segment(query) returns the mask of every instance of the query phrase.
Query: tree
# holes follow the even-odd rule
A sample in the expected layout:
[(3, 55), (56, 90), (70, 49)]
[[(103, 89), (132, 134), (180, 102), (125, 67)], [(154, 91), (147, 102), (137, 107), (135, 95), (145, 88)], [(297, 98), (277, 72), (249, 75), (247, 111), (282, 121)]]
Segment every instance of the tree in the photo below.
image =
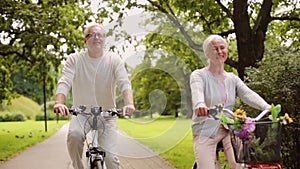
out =
[(13, 92), (13, 84), (11, 79), (11, 75), (17, 72), (22, 68), (28, 70), (27, 75), (36, 79), (42, 86), (44, 81), (49, 91), (53, 91), (56, 79), (55, 75), (61, 62), (64, 58), (66, 54), (73, 52), (84, 45), (82, 31), (82, 27), (92, 14), (88, 8), (80, 7), (80, 4), (72, 0), (56, 1), (40, 1), (34, 2), (27, 0), (18, 1), (10, 0), (3, 0), (0, 4), (0, 30), (1, 34), (0, 57), (1, 70), (3, 74), (1, 73), (0, 78), (7, 82), (1, 86), (0, 102), (9, 98)]
[(300, 156), (299, 152), (300, 150), (300, 120), (299, 122), (300, 116), (299, 111), (300, 101), (299, 97), (300, 91), (300, 81), (299, 77), (300, 73), (300, 59), (299, 57), (300, 53), (299, 49), (297, 50), (291, 50), (284, 47), (274, 49), (270, 49), (266, 51), (266, 55), (263, 61), (259, 62), (259, 68), (251, 69), (246, 69), (246, 73), (248, 78), (248, 85), (262, 96), (270, 103), (281, 104), (282, 110), (280, 115), (282, 116), (287, 113), (294, 119), (294, 123), (282, 127), (282, 145), (281, 156), (283, 160), (283, 165), (288, 168), (299, 168), (300, 166), (299, 160)]
[[(42, 104), (43, 102), (43, 95), (40, 93), (43, 93), (42, 87), (38, 80), (36, 78), (26, 75), (26, 70), (23, 69), (25, 68), (20, 68), (17, 73), (12, 74), (11, 81), (12, 79), (13, 85), (13, 92), (14, 92), (32, 99), (34, 101), (38, 103), (38, 104)], [(50, 91), (46, 92), (48, 93), (49, 92), (50, 94)]]
[[(132, 0), (123, 5), (123, 1), (118, 0), (114, 1), (106, 1), (107, 5), (99, 10), (100, 13), (111, 11), (108, 16), (116, 15), (120, 18), (124, 17), (127, 10), (138, 7), (143, 8), (147, 11), (158, 13), (163, 13), (174, 25), (177, 29), (172, 30), (174, 33), (179, 31), (184, 37), (190, 48), (201, 52), (201, 43), (197, 42), (193, 36), (189, 33), (188, 29), (200, 27), (193, 30), (207, 34), (219, 34), (226, 37), (233, 35), (236, 39), (237, 53), (228, 59), (226, 63), (232, 67), (237, 69), (239, 75), (243, 80), (245, 68), (251, 66), (256, 67), (258, 62), (262, 60), (265, 49), (264, 44), (269, 35), (272, 39), (276, 34), (276, 38), (280, 38), (282, 42), (292, 39), (296, 43), (293, 43), (294, 47), (299, 44), (299, 26), (300, 22), (299, 13), (299, 2), (291, 0), (279, 0), (247, 1), (233, 0), (225, 1), (219, 0), (211, 1), (207, 0), (203, 1), (191, 0), (170, 0), (166, 1), (160, 0), (147, 0), (147, 4), (137, 0)], [(281, 29), (281, 32), (268, 32), (269, 26), (274, 26), (270, 23), (279, 23), (289, 29)], [(165, 20), (155, 15), (152, 19), (152, 24), (158, 25), (162, 25)], [(165, 27), (159, 27), (160, 30), (167, 28)], [(113, 10), (108, 10), (109, 7)]]
[[(176, 61), (176, 57), (169, 57), (161, 56), (155, 65), (151, 65), (148, 59), (145, 59), (143, 63), (136, 68), (133, 72), (132, 82), (135, 95), (136, 106), (137, 110), (144, 112), (148, 112), (151, 117), (153, 113), (158, 113), (161, 115), (175, 115), (175, 117), (178, 117), (178, 111), (181, 106), (180, 101), (181, 97), (180, 97), (180, 84), (178, 80), (179, 77), (176, 77), (177, 67), (173, 65)], [(169, 70), (166, 69), (169, 67)]]
[[(146, 36), (145, 44), (148, 51), (165, 50), (170, 53), (174, 53), (189, 66), (190, 71), (202, 67), (206, 64), (202, 51), (202, 43), (205, 37), (210, 34), (218, 34), (230, 40), (230, 55), (227, 61), (226, 69), (236, 70), (240, 78), (244, 80), (246, 67), (258, 67), (258, 63), (263, 59), (266, 43), (271, 43), (275, 40), (280, 42), (279, 45), (287, 44), (292, 48), (296, 48), (299, 44), (299, 26), (300, 22), (299, 13), (299, 2), (290, 0), (277, 0), (249, 1), (232, 0), (226, 1), (218, 0), (212, 1), (206, 0), (202, 1), (194, 0), (169, 0), (165, 1), (161, 0), (154, 0), (140, 1), (136, 0), (126, 1), (125, 5), (122, 0), (116, 0), (114, 1), (104, 1), (98, 11), (99, 15), (106, 16), (112, 21), (117, 21), (121, 26), (128, 10), (136, 8), (141, 8), (151, 14), (150, 19), (146, 20), (144, 24), (152, 24), (156, 26), (155, 30)], [(185, 55), (183, 51), (187, 48), (193, 51), (191, 55)], [(127, 35), (124, 40), (132, 41), (131, 37)], [(185, 90), (189, 94), (189, 85), (187, 84)], [(187, 104), (191, 107), (191, 101), (187, 99)], [(182, 48), (179, 43), (185, 44), (186, 48)], [(113, 20), (111, 16), (116, 16), (117, 20)], [(189, 82), (188, 77), (185, 81)], [(269, 47), (276, 47), (271, 45)]]

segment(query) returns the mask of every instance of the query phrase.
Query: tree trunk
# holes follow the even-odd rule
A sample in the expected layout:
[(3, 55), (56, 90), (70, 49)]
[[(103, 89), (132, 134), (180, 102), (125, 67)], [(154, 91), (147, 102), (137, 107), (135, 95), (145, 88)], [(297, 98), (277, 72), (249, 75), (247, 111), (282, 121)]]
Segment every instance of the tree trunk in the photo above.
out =
[(240, 77), (243, 81), (245, 74), (245, 68), (251, 66), (256, 67), (258, 62), (262, 60), (264, 52), (264, 43), (268, 24), (270, 23), (271, 19), (270, 14), (272, 6), (273, 5), (272, 0), (264, 0), (263, 4), (254, 26), (251, 29), (250, 22), (251, 24), (249, 17), (247, 9), (248, 9), (248, 5), (247, 1), (235, 0), (233, 1), (234, 9), (233, 17), (234, 19), (234, 24), (236, 35), (237, 40), (238, 56), (239, 60), (237, 69)]

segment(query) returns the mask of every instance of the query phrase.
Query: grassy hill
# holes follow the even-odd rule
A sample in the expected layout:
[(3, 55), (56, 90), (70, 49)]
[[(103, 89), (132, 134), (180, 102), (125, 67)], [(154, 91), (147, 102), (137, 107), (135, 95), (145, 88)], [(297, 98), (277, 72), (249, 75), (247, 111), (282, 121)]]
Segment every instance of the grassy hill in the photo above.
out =
[(0, 114), (23, 114), (28, 119), (34, 119), (35, 115), (42, 112), (40, 105), (29, 98), (22, 96), (19, 97), (14, 99), (13, 99), (11, 104), (9, 105), (2, 105), (0, 110)]

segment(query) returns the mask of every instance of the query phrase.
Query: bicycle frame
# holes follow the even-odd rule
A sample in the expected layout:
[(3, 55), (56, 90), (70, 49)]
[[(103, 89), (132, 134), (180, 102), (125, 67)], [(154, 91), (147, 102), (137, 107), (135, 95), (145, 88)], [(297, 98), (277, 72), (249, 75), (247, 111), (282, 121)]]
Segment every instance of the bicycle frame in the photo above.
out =
[(88, 139), (86, 137), (86, 143), (87, 147), (86, 154), (87, 160), (87, 164), (88, 168), (93, 169), (106, 169), (105, 160), (105, 151), (102, 151), (99, 146), (98, 139), (99, 138), (98, 131), (98, 119), (100, 116), (105, 117), (120, 115), (118, 112), (114, 111), (102, 111), (102, 107), (93, 107), (92, 106), (90, 114), (85, 112), (86, 108), (85, 106), (79, 106), (79, 110), (73, 109), (68, 110), (75, 116), (79, 114), (87, 116), (90, 116), (86, 119), (92, 118), (91, 133), (92, 139), (90, 143), (88, 143)]

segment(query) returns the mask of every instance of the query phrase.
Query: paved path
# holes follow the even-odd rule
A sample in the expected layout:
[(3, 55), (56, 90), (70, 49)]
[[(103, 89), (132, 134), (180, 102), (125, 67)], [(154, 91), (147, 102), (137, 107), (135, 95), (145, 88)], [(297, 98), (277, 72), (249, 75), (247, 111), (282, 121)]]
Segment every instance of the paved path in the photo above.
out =
[[(28, 149), (1, 165), (0, 164), (0, 169), (42, 169), (72, 169), (70, 159), (67, 151), (66, 142), (66, 132), (69, 125), (64, 125), (58, 132), (46, 140)], [(121, 165), (122, 169), (174, 169), (174, 167), (172, 166), (161, 157), (155, 153), (145, 146), (141, 144), (135, 140), (120, 132), (119, 135), (119, 153)]]

